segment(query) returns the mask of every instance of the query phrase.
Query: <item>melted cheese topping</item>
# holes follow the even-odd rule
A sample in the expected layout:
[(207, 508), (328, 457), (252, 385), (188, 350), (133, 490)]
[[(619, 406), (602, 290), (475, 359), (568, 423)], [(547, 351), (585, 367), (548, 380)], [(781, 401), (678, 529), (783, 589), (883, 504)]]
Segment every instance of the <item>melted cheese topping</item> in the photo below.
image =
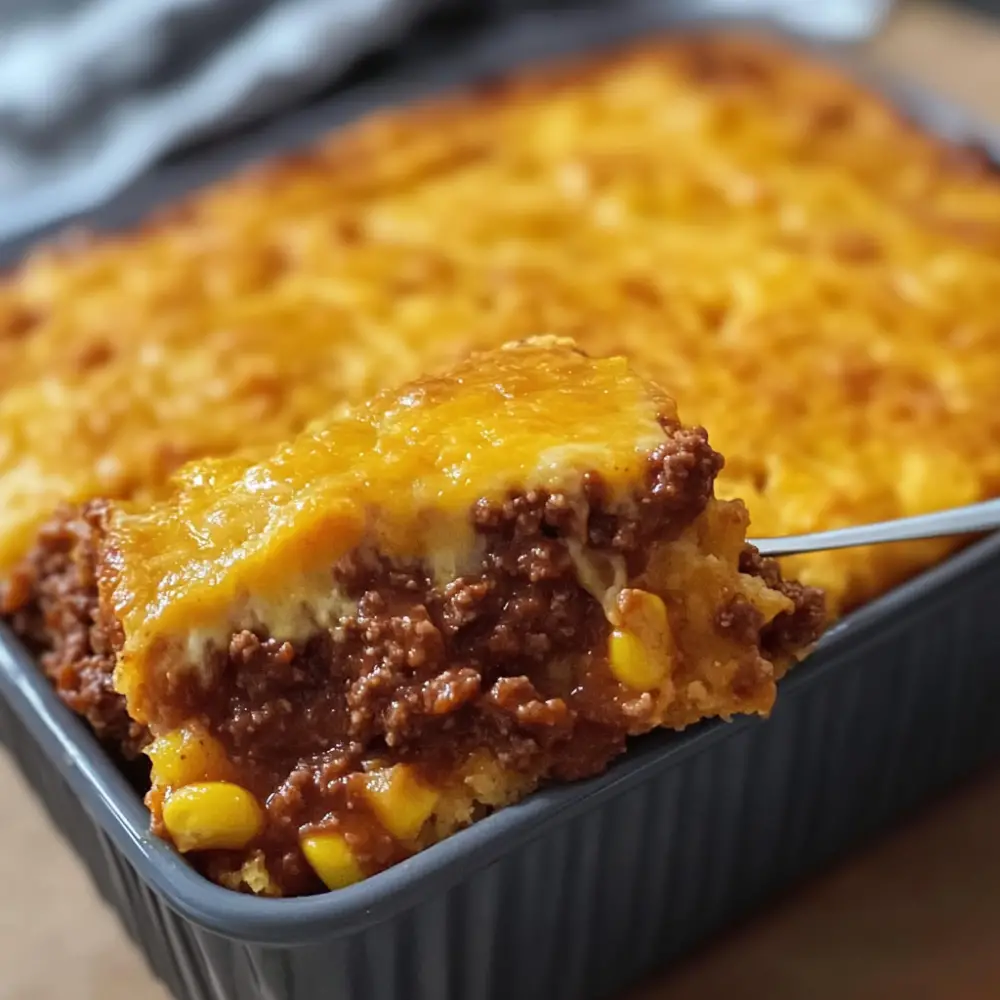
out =
[(190, 464), (177, 477), (170, 498), (148, 505), (122, 505), (112, 516), (108, 538), (109, 568), (102, 584), (126, 637), (118, 684), (127, 694), (147, 655), (163, 666), (197, 662), (205, 642), (225, 639), (234, 629), (261, 624), (277, 639), (294, 638), (345, 612), (344, 600), (332, 586), (331, 568), (346, 553), (364, 547), (400, 562), (420, 560), (452, 579), (478, 554), (470, 513), (479, 498), (501, 499), (514, 489), (578, 490), (583, 472), (597, 471), (608, 486), (612, 503), (626, 504), (646, 476), (648, 453), (666, 439), (660, 418), (676, 419), (672, 401), (630, 372), (623, 358), (590, 360), (562, 342), (543, 338), (473, 358), (445, 377), (424, 379), (340, 415), (323, 420), (265, 459), (241, 456)]
[[(1000, 182), (992, 167), (907, 125), (881, 101), (805, 58), (760, 41), (724, 38), (664, 40), (553, 72), (526, 73), (496, 90), (375, 116), (304, 153), (214, 188), (136, 234), (67, 252), (41, 252), (0, 288), (0, 567), (21, 554), (58, 501), (98, 495), (131, 496), (157, 490), (172, 468), (189, 458), (284, 439), (339, 400), (355, 400), (451, 363), (469, 352), (544, 331), (572, 336), (592, 356), (626, 353), (641, 374), (671, 388), (686, 418), (704, 424), (727, 459), (718, 493), (746, 499), (758, 534), (807, 531), (931, 510), (1000, 493), (1000, 322)], [(833, 605), (869, 597), (948, 551), (947, 540), (795, 558), (788, 572), (827, 588)]]

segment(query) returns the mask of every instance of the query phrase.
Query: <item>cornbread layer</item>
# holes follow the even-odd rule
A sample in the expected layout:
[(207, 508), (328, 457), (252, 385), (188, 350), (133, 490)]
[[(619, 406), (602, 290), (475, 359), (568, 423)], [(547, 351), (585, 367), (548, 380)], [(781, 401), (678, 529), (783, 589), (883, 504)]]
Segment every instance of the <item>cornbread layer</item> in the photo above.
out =
[[(508, 80), (425, 106), (378, 113), (312, 148), (221, 184), (129, 235), (38, 252), (0, 287), (0, 565), (12, 566), (31, 544), (33, 533), (61, 501), (156, 495), (173, 469), (190, 458), (283, 440), (330, 406), (447, 366), (470, 351), (543, 331), (572, 336), (592, 354), (625, 353), (640, 373), (670, 387), (687, 417), (708, 427), (727, 460), (718, 495), (746, 499), (758, 534), (795, 532), (914, 513), (1000, 492), (1000, 324), (1000, 182), (985, 158), (930, 137), (841, 75), (767, 40), (718, 36), (669, 38)], [(946, 554), (950, 541), (796, 557), (789, 571), (828, 590), (834, 612), (865, 600)]]

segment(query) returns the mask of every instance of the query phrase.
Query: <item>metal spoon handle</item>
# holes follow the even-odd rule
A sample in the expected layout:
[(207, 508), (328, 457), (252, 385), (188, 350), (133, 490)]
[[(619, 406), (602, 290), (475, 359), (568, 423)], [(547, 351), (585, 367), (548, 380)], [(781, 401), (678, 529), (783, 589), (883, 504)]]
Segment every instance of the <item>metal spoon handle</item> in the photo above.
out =
[(990, 531), (1000, 529), (1000, 498), (988, 501), (927, 514), (864, 525), (798, 535), (750, 540), (764, 556), (790, 555), (866, 545)]

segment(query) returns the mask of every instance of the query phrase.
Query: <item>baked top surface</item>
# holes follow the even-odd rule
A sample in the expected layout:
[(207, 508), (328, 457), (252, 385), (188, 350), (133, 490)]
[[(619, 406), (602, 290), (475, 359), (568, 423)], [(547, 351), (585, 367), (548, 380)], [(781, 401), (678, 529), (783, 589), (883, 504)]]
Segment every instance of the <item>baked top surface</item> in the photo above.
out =
[[(469, 351), (541, 333), (572, 336), (591, 355), (626, 354), (640, 373), (670, 388), (687, 420), (705, 424), (727, 461), (717, 492), (747, 500), (755, 534), (801, 531), (894, 516), (973, 500), (1000, 492), (1000, 325), (1000, 186), (992, 167), (907, 125), (881, 101), (807, 59), (757, 39), (665, 39), (422, 107), (382, 113), (294, 156), (198, 195), (167, 220), (78, 251), (37, 254), (0, 289), (0, 564), (11, 562), (30, 543), (31, 529), (62, 499), (155, 492), (183, 459), (282, 440), (331, 406), (445, 367)], [(790, 562), (791, 572), (828, 589), (833, 605), (864, 600), (945, 553), (949, 542), (807, 556)]]

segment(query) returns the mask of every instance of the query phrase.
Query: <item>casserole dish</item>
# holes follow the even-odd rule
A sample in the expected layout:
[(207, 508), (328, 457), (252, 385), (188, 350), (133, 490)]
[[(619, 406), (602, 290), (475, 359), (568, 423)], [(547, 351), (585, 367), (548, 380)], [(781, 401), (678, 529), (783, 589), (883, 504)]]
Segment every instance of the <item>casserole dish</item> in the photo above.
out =
[[(80, 724), (60, 704), (14, 640), (5, 641), (0, 682), (3, 739), (60, 828), (69, 836), (163, 981), (181, 998), (446, 997), (609, 995), (870, 833), (991, 756), (1000, 742), (993, 724), (1000, 694), (993, 667), (1000, 652), (1000, 630), (991, 623), (991, 596), (1000, 580), (1000, 543), (989, 539), (860, 609), (830, 631), (814, 655), (785, 681), (772, 720), (706, 724), (681, 735), (644, 737), (627, 758), (593, 781), (541, 793), (378, 876), (330, 896), (282, 901), (247, 898), (206, 883), (147, 831), (148, 817), (133, 789)], [(533, 52), (523, 52), (524, 26), (434, 74), (431, 87), (509, 64), (511, 54), (540, 56), (554, 36), (532, 31)], [(263, 153), (255, 138), (198, 171), (189, 162), (150, 179), (141, 209), (230, 167), (233, 157)], [(266, 138), (281, 147), (362, 109), (350, 98), (284, 123)], [(589, 18), (558, 23), (558, 48), (582, 47), (607, 38), (608, 24)], [(119, 225), (140, 208), (138, 189), (108, 210), (107, 224)], [(927, 113), (932, 128), (945, 122), (936, 104)]]

